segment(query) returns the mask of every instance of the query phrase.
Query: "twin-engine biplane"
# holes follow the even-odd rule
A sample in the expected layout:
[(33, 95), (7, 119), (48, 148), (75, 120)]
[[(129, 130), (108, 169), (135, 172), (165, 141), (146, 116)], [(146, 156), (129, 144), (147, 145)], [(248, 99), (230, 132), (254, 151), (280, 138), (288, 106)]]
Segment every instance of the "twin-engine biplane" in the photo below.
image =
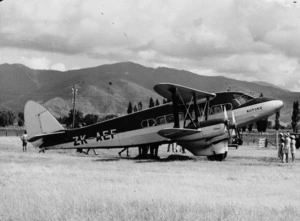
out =
[(266, 118), (278, 111), (284, 106), (282, 101), (262, 97), (256, 98), (240, 92), (228, 92), (210, 93), (175, 84), (166, 83), (162, 83), (155, 86), (154, 90), (159, 94), (171, 102), (116, 118), (92, 125), (74, 129), (65, 129), (44, 107), (33, 101), (28, 101), (24, 108), (25, 124), (28, 135), (28, 139), (34, 146), (45, 150), (52, 149), (82, 149), (140, 147), (142, 153), (147, 154), (148, 147), (157, 147), (158, 145), (175, 142), (192, 153), (197, 156), (206, 156), (211, 160), (222, 160), (226, 158), (229, 145), (240, 145), (242, 141), (237, 128)]

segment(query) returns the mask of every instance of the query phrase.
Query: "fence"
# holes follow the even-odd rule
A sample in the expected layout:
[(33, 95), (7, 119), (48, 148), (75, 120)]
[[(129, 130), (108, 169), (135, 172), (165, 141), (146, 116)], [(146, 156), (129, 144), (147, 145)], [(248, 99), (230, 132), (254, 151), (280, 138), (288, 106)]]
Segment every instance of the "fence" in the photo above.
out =
[(24, 133), (25, 129), (24, 128), (16, 127), (15, 128), (13, 127), (11, 128), (0, 128), (0, 136), (20, 136)]
[(265, 146), (266, 139), (268, 143), (268, 146), (276, 146), (276, 134), (275, 132), (272, 132), (268, 133), (261, 133), (263, 134), (257, 133), (243, 133), (244, 146), (245, 145), (256, 145), (260, 147), (260, 146), (263, 147)]

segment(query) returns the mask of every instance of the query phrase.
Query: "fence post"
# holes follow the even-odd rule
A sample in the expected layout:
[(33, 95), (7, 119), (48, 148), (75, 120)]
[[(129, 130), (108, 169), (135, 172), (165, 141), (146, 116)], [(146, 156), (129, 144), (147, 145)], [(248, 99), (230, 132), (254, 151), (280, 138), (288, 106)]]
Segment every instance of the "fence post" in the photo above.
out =
[(278, 130), (276, 130), (275, 137), (276, 135), (275, 141), (276, 139), (276, 149), (278, 149)]

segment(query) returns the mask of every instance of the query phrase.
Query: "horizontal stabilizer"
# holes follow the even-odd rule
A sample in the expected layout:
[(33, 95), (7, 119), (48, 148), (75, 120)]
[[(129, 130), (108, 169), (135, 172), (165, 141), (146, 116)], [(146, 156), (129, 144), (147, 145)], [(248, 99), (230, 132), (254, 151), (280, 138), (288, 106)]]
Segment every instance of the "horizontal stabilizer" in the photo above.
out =
[(199, 100), (203, 100), (204, 103), (206, 100), (207, 99), (213, 99), (216, 95), (217, 94), (202, 91), (195, 89), (187, 87), (180, 85), (168, 83), (161, 83), (154, 86), (154, 89), (157, 93), (165, 98), (170, 101), (171, 100), (172, 100), (172, 91), (176, 90), (176, 95), (181, 97), (182, 98), (184, 102), (190, 102), (191, 99), (195, 94), (196, 98), (196, 99), (199, 103)]
[(168, 128), (170, 129), (165, 129), (158, 131), (158, 134), (163, 137), (165, 137), (169, 139), (173, 139), (175, 140), (180, 138), (183, 137), (199, 133), (202, 131), (193, 129), (175, 128)]

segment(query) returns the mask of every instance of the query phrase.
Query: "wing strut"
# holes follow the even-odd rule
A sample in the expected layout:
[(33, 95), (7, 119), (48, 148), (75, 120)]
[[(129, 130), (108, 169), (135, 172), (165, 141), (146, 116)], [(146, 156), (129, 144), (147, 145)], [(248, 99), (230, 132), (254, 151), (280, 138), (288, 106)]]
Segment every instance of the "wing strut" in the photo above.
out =
[(198, 120), (199, 115), (198, 110), (197, 106), (198, 108), (197, 102), (196, 95), (197, 94), (193, 93), (194, 108), (195, 114), (195, 123), (196, 123), (200, 122)]
[(209, 109), (209, 102), (210, 100), (208, 95), (206, 98), (206, 102), (207, 106), (206, 104), (205, 115), (205, 121), (209, 120), (208, 119)]
[(174, 121), (174, 128), (178, 128), (180, 127), (179, 122), (178, 106), (178, 104), (176, 94), (176, 88), (174, 87), (172, 88), (170, 88), (170, 92), (172, 93), (173, 109)]

